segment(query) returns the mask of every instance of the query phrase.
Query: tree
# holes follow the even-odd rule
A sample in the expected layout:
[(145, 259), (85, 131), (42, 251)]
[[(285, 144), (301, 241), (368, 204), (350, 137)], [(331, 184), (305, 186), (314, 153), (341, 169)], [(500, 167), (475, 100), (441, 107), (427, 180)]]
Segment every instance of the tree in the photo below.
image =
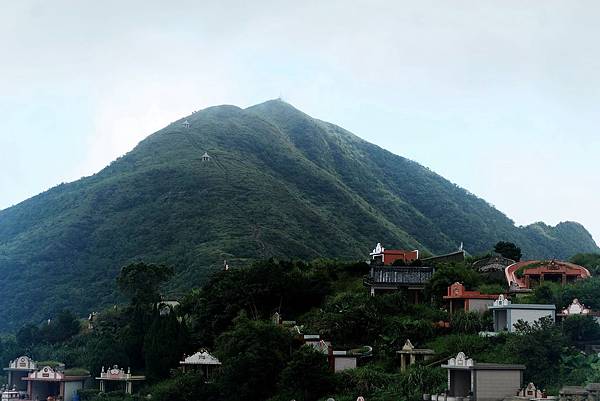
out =
[(600, 254), (594, 253), (581, 253), (573, 256), (570, 261), (575, 264), (586, 267), (594, 276), (600, 272)]
[(160, 382), (152, 386), (149, 391), (152, 401), (196, 401), (200, 400), (205, 401), (216, 401), (220, 400), (215, 384), (206, 383), (206, 378), (199, 372), (189, 372), (187, 373), (178, 373), (172, 378)]
[(472, 269), (461, 264), (453, 264), (449, 265), (444, 265), (436, 270), (432, 277), (427, 284), (426, 289), (426, 293), (433, 298), (440, 304), (443, 296), (447, 293), (447, 288), (455, 282), (460, 282), (467, 288), (476, 288), (481, 281), (481, 278), (477, 272)]
[(287, 331), (266, 321), (251, 321), (243, 314), (236, 318), (233, 329), (224, 333), (216, 340), (216, 355), (223, 364), (222, 371), (217, 382), (224, 400), (249, 401), (261, 401), (269, 398), (274, 395), (276, 385), (280, 372), (284, 369), (289, 358), (289, 352), (292, 339)]
[(593, 309), (600, 309), (600, 297), (597, 296), (600, 292), (600, 277), (591, 277), (584, 280), (579, 280), (571, 285), (565, 286), (563, 290), (563, 299), (565, 303), (569, 303), (576, 298), (583, 304)]
[(554, 323), (550, 317), (545, 317), (540, 319), (532, 324), (525, 322), (519, 321), (515, 324), (515, 328), (518, 334), (511, 334), (508, 338), (503, 353), (507, 357), (512, 359), (511, 362), (526, 364), (527, 368), (525, 372), (525, 382), (533, 382), (540, 387), (553, 386), (557, 385), (556, 367), (560, 364), (561, 358), (563, 357), (565, 348), (568, 344), (560, 329)]
[(88, 341), (86, 345), (86, 367), (94, 374), (99, 375), (102, 367), (108, 368), (115, 364), (124, 367), (130, 366), (130, 361), (120, 341), (107, 334), (102, 335), (93, 335)]
[(38, 326), (33, 324), (28, 324), (19, 329), (16, 335), (16, 341), (18, 345), (28, 351), (30, 351), (32, 347), (40, 341), (40, 331)]
[(156, 311), (154, 320), (145, 336), (144, 341), (143, 350), (145, 362), (146, 373), (149, 381), (157, 381), (168, 377), (171, 369), (177, 367), (180, 360), (184, 352), (185, 330), (181, 325), (173, 312), (162, 315)]
[(588, 315), (574, 315), (562, 320), (562, 327), (564, 335), (572, 341), (576, 342), (581, 341), (590, 341), (600, 339), (600, 327), (593, 317)]
[(334, 375), (329, 367), (326, 355), (310, 347), (305, 345), (295, 352), (292, 359), (281, 373), (281, 379), (280, 383), (283, 393), (292, 398), (303, 401), (315, 401), (326, 395), (326, 393), (334, 388)]
[(80, 322), (74, 314), (68, 310), (63, 310), (52, 320), (47, 324), (42, 325), (39, 331), (40, 337), (52, 344), (68, 340), (77, 334), (78, 334), (81, 328)]
[[(199, 345), (210, 346), (219, 335), (230, 328), (234, 319), (243, 311), (254, 319), (268, 319), (277, 310), (289, 319), (308, 311), (321, 303), (325, 296), (330, 292), (329, 279), (323, 276), (323, 271), (329, 271), (334, 269), (317, 269), (299, 262), (280, 262), (269, 260), (256, 262), (251, 268), (222, 271), (214, 275), (208, 283), (199, 291), (194, 291), (182, 301), (181, 310), (190, 317), (190, 327), (196, 338)], [(364, 267), (358, 264), (358, 268)]]
[(491, 318), (490, 314), (484, 315), (478, 312), (471, 312), (457, 311), (452, 316), (451, 321), (451, 325), (453, 332), (467, 334), (476, 334), (491, 327)]
[(499, 254), (506, 258), (511, 259), (515, 261), (519, 261), (521, 259), (522, 255), (521, 249), (513, 243), (504, 241), (500, 241), (494, 246), (494, 251)]
[(160, 286), (165, 282), (171, 278), (174, 273), (172, 268), (161, 265), (148, 264), (140, 262), (123, 267), (117, 279), (118, 286), (121, 292), (130, 299), (132, 306), (145, 305), (151, 305), (160, 301)]

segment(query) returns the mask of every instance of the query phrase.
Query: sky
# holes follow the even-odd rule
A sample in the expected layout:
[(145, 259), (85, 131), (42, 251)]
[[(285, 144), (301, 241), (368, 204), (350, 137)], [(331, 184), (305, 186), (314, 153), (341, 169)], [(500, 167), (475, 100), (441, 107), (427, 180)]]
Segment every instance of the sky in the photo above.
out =
[(350, 1), (135, 1), (37, 1), (0, 2), (0, 209), (6, 208), (58, 184), (92, 174), (135, 146), (141, 139), (193, 111), (218, 104), (233, 104), (244, 107), (279, 97), (312, 116), (337, 124), (373, 143), (426, 166), (496, 206), (520, 226), (541, 220), (551, 225), (566, 220), (582, 222), (600, 243), (600, 136), (596, 130), (600, 125), (600, 3), (593, 0)]

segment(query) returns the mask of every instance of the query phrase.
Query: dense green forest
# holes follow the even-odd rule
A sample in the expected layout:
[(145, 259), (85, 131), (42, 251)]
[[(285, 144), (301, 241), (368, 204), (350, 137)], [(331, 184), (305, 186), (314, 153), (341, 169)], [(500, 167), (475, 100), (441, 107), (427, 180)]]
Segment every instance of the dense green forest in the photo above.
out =
[[(364, 263), (345, 263), (323, 259), (310, 263), (271, 260), (257, 261), (252, 266), (214, 273), (203, 287), (188, 292), (174, 309), (156, 308), (163, 290), (173, 278), (173, 269), (164, 266), (136, 263), (124, 267), (117, 276), (116, 286), (126, 301), (122, 306), (112, 307), (99, 313), (91, 329), (68, 311), (62, 311), (48, 324), (25, 324), (15, 335), (2, 337), (0, 359), (3, 366), (22, 353), (39, 360), (58, 360), (73, 368), (89, 370), (95, 377), (103, 366), (119, 365), (147, 375), (148, 381), (137, 395), (129, 396), (116, 392), (98, 396), (98, 389), (87, 389), (81, 392), (82, 400), (143, 400), (149, 395), (156, 401), (238, 400), (243, 401), (285, 400), (312, 401), (333, 397), (338, 401), (354, 401), (359, 394), (371, 401), (397, 400), (416, 401), (424, 394), (445, 389), (446, 377), (440, 363), (461, 351), (479, 362), (520, 363), (528, 366), (523, 379), (554, 395), (562, 385), (578, 385), (600, 381), (600, 360), (597, 355), (584, 353), (585, 345), (600, 342), (600, 326), (590, 316), (573, 316), (558, 324), (542, 320), (532, 325), (522, 324), (517, 333), (482, 338), (478, 332), (490, 329), (490, 314), (466, 313), (448, 314), (441, 299), (448, 285), (460, 280), (469, 289), (487, 290), (506, 287), (501, 277), (476, 273), (469, 260), (463, 263), (440, 266), (425, 289), (432, 302), (422, 305), (408, 304), (400, 291), (371, 298), (361, 280), (370, 267)], [(374, 348), (372, 356), (361, 361), (359, 368), (334, 374), (329, 369), (326, 356), (302, 344), (293, 327), (274, 323), (272, 317), (277, 311), (287, 320), (294, 320), (304, 333), (317, 334), (331, 341), (336, 349), (349, 349), (368, 345)], [(562, 287), (551, 282), (537, 287), (533, 293), (520, 298), (518, 302), (555, 303), (561, 309), (577, 298), (593, 309), (600, 309), (600, 278), (595, 277)], [(183, 373), (177, 368), (181, 357), (206, 347), (223, 362), (222, 369), (212, 383), (196, 373)], [(396, 353), (409, 338), (415, 346), (432, 348), (437, 352), (434, 361), (415, 365), (401, 374)], [(600, 255), (587, 254), (573, 257), (596, 273), (600, 267)], [(439, 325), (438, 321), (450, 321), (450, 327)]]
[[(502, 239), (520, 243), (524, 258), (548, 257), (567, 258), (576, 253), (599, 250), (589, 234), (580, 224), (568, 222), (550, 228), (542, 223), (517, 228), (512, 221), (489, 204), (419, 164), (396, 155), (367, 142), (337, 126), (313, 118), (276, 99), (244, 110), (230, 105), (209, 108), (185, 117), (191, 127), (186, 128), (180, 119), (145, 139), (134, 149), (95, 175), (67, 184), (63, 184), (0, 213), (0, 292), (18, 295), (0, 300), (0, 331), (11, 330), (30, 318), (42, 322), (66, 307), (81, 315), (123, 300), (112, 284), (121, 266), (140, 260), (173, 266), (175, 273), (165, 290), (168, 296), (180, 296), (194, 286), (199, 286), (227, 259), (232, 267), (246, 266), (259, 259), (277, 258), (310, 260), (323, 257), (351, 260), (363, 259), (378, 241), (387, 247), (417, 248), (432, 254), (454, 251), (462, 241), (470, 253), (483, 252)], [(205, 151), (211, 157), (207, 162), (201, 159)]]

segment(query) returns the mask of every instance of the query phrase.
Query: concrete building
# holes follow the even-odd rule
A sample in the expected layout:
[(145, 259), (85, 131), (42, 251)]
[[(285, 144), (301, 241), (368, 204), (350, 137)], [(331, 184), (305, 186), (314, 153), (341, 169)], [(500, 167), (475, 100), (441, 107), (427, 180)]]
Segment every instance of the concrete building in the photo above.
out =
[(499, 332), (506, 331), (511, 332), (515, 332), (515, 324), (520, 320), (532, 324), (540, 319), (544, 317), (550, 317), (554, 323), (556, 317), (555, 315), (556, 309), (555, 305), (535, 304), (513, 304), (501, 294), (491, 307), (489, 307), (493, 314), (494, 331)]
[[(524, 365), (513, 365), (489, 363), (476, 363), (471, 358), (467, 358), (461, 351), (455, 358), (451, 358), (448, 363), (441, 366), (448, 371), (448, 389), (446, 394), (431, 396), (432, 401), (458, 401), (462, 400), (475, 401), (499, 401), (517, 394), (522, 387)], [(424, 399), (430, 398), (425, 395)]]
[(448, 286), (447, 295), (442, 298), (448, 303), (450, 315), (457, 311), (474, 312), (478, 312), (482, 313), (488, 310), (489, 306), (493, 305), (494, 301), (498, 298), (498, 294), (482, 294), (477, 291), (467, 291), (462, 283), (456, 282), (449, 287)]
[(7, 385), (9, 389), (13, 389), (20, 392), (27, 392), (27, 382), (23, 380), (26, 377), (32, 372), (36, 370), (37, 368), (36, 362), (27, 356), (21, 356), (11, 361), (8, 368), (3, 368), (7, 373)]
[(88, 373), (79, 372), (71, 374), (68, 370), (60, 371), (49, 366), (45, 366), (28, 374), (28, 376), (22, 379), (28, 383), (27, 392), (30, 400), (44, 400), (51, 397), (65, 401), (73, 401), (79, 389), (83, 389), (85, 381), (90, 377)]

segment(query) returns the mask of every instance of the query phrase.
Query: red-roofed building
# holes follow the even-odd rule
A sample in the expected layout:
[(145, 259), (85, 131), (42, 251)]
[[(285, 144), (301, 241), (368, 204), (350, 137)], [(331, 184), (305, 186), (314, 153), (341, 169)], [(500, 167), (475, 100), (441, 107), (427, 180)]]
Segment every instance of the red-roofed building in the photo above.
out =
[(449, 306), (449, 311), (451, 314), (461, 310), (466, 312), (470, 311), (485, 312), (489, 306), (493, 305), (494, 301), (498, 298), (498, 294), (483, 294), (478, 291), (467, 291), (462, 283), (456, 282), (448, 288), (447, 295), (442, 298), (447, 301)]
[(528, 289), (547, 281), (555, 282), (563, 285), (591, 277), (590, 272), (584, 267), (571, 263), (560, 261), (550, 260), (552, 261), (531, 261), (519, 262), (511, 265), (506, 268), (505, 273), (507, 281), (512, 288), (519, 289)]
[(391, 265), (399, 259), (407, 265), (413, 262), (419, 258), (419, 250), (391, 250), (385, 249), (379, 242), (370, 254), (372, 261), (377, 262), (384, 265)]

